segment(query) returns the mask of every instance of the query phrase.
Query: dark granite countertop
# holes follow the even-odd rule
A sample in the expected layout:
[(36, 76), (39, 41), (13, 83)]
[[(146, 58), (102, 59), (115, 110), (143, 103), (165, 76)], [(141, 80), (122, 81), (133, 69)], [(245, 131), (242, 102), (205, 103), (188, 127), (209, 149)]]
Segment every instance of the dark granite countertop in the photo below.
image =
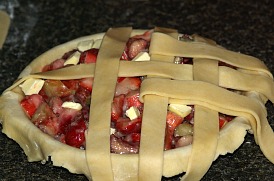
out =
[[(34, 58), (52, 47), (78, 37), (105, 31), (110, 27), (129, 26), (136, 28), (152, 28), (156, 26), (168, 27), (177, 29), (182, 33), (192, 34), (196, 33), (213, 39), (228, 49), (248, 54), (261, 59), (274, 74), (274, 3), (270, 0), (251, 1), (225, 0), (198, 1), (190, 0), (178, 1), (172, 0), (168, 1), (130, 0), (105, 1), (79, 0), (64, 1), (46, 0), (35, 1), (27, 0), (1, 0), (0, 9), (6, 9), (12, 18), (10, 30), (5, 44), (0, 53), (0, 93), (12, 83), (27, 64)], [(219, 157), (213, 164), (202, 180), (274, 180), (274, 165), (266, 159), (254, 141), (253, 136), (248, 134), (242, 146), (232, 154)], [(24, 153), (17, 143), (0, 133), (0, 180), (87, 180), (84, 176), (69, 173), (66, 169), (55, 167), (48, 163), (43, 165), (39, 162), (29, 163)], [(274, 127), (274, 108), (271, 103), (267, 103), (270, 124)], [(178, 176), (169, 180), (180, 180)]]

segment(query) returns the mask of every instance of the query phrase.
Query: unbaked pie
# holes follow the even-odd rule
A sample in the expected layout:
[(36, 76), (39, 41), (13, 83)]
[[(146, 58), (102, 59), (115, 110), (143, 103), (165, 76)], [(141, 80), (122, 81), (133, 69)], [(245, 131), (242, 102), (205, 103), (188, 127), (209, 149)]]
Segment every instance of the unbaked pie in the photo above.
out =
[(161, 180), (162, 176), (170, 177), (185, 172), (181, 180), (200, 180), (218, 156), (233, 152), (242, 144), (247, 131), (254, 134), (254, 138), (267, 158), (274, 163), (274, 149), (271, 145), (274, 140), (274, 134), (268, 122), (265, 104), (268, 100), (274, 101), (274, 89), (273, 76), (262, 61), (250, 56), (230, 51), (218, 45), (214, 41), (195, 35), (183, 35), (172, 29), (162, 28), (147, 31), (128, 28), (110, 28), (107, 32), (79, 38), (51, 49), (34, 60), (24, 69), (15, 83), (5, 91), (0, 98), (0, 120), (3, 126), (3, 132), (20, 144), (30, 161), (46, 161), (50, 158), (54, 165), (64, 167), (73, 173), (84, 174), (88, 179), (97, 180)]

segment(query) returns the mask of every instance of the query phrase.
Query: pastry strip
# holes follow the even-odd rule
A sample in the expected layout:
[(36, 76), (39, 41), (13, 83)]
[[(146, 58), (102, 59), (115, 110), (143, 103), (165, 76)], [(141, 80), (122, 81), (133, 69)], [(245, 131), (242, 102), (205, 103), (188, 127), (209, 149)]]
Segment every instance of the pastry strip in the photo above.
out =
[(166, 121), (168, 98), (166, 97), (152, 95), (148, 95), (143, 98), (145, 99), (143, 117), (142, 122), (141, 139), (139, 153), (139, 181), (145, 180), (156, 181), (161, 180), (163, 173), (163, 165), (164, 149), (164, 145)]
[[(142, 121), (141, 139), (140, 143), (139, 154), (139, 179), (140, 181), (144, 180), (148, 180), (155, 181), (161, 180), (163, 173), (164, 146), (165, 136), (166, 121), (168, 102), (168, 97), (157, 96), (151, 95), (145, 96), (144, 111)], [(176, 30), (163, 28), (155, 28), (154, 32), (155, 31), (159, 31), (168, 33), (172, 36), (178, 37), (178, 34)], [(153, 75), (148, 75), (147, 78), (152, 79)], [(151, 59), (154, 59), (153, 55), (151, 55)]]
[(101, 47), (99, 54), (98, 54), (95, 72), (91, 102), (90, 116), (89, 121), (88, 132), (86, 140), (86, 156), (88, 165), (91, 173), (92, 179), (97, 180), (106, 180), (110, 181), (114, 179), (112, 170), (110, 152), (110, 128), (111, 104), (113, 100), (119, 68), (120, 58), (124, 49), (131, 32), (131, 28), (121, 28), (117, 29), (109, 29), (104, 38)]
[[(175, 64), (168, 63), (156, 61), (152, 61), (144, 62), (138, 62), (124, 61), (120, 62), (119, 77), (123, 77), (142, 76), (146, 75), (153, 76), (157, 76), (174, 79), (181, 80), (193, 80), (193, 74), (192, 65), (186, 64), (179, 65)], [(237, 90), (248, 91), (255, 91), (260, 93), (264, 95), (274, 103), (274, 83), (272, 79), (268, 77), (258, 74), (250, 74), (235, 70), (224, 66), (219, 66), (219, 86), (233, 89)], [(62, 80), (77, 79), (94, 76), (95, 64), (81, 64), (56, 70), (29, 75), (24, 77), (20, 79), (5, 91), (11, 90), (20, 84), (24, 81), (29, 78), (36, 78), (51, 79)]]
[[(185, 174), (182, 178), (182, 180), (200, 180), (204, 175), (211, 165), (215, 157), (218, 142), (219, 130), (219, 115), (217, 111), (198, 105), (193, 106), (195, 110), (194, 117), (194, 128), (192, 148), (191, 154), (188, 162), (188, 166)], [(218, 77), (218, 61), (214, 60), (206, 59), (194, 59), (193, 64), (194, 80), (197, 80), (211, 83), (217, 85), (219, 84)], [(207, 67), (207, 69), (204, 68)], [(203, 162), (200, 161), (203, 160)]]
[(166, 34), (176, 39), (178, 39), (178, 35), (179, 35), (178, 31), (175, 29), (160, 27), (155, 27), (154, 30), (154, 32), (158, 32)]
[(218, 61), (209, 59), (195, 58), (193, 61), (193, 79), (196, 80), (212, 83), (212, 84), (217, 85), (219, 84), (219, 72)]
[(0, 28), (1, 26), (0, 31), (0, 49), (1, 49), (6, 39), (6, 35), (7, 36), (10, 24), (10, 19), (9, 15), (5, 12), (0, 10)]
[(214, 159), (218, 141), (219, 126), (218, 112), (205, 107), (200, 106), (195, 104), (194, 123), (194, 130), (192, 147), (191, 154), (189, 159), (187, 168), (186, 173), (181, 180), (187, 181), (200, 180), (208, 170), (212, 163)]
[[(260, 147), (265, 156), (274, 164), (274, 147), (271, 146), (274, 140), (274, 136), (273, 131), (268, 123), (267, 118), (266, 120), (267, 114), (265, 107), (257, 101), (248, 97), (240, 95), (224, 89), (204, 82), (196, 81), (169, 81), (162, 79), (161, 81), (160, 79), (156, 81), (144, 80), (142, 86), (140, 95), (140, 99), (143, 101), (142, 97), (146, 94), (155, 94), (163, 96), (167, 96), (178, 99), (182, 99), (184, 104), (198, 104), (223, 113), (225, 114), (243, 117), (246, 117), (249, 121), (254, 132), (254, 136), (257, 143)], [(200, 88), (205, 90), (203, 92), (199, 92)], [(212, 94), (207, 94), (210, 92)]]
[(255, 70), (266, 73), (269, 77), (273, 78), (272, 74), (268, 70), (264, 63), (258, 59), (254, 57), (239, 53), (231, 51), (215, 46), (201, 42), (185, 42), (179, 41), (167, 35), (159, 33), (155, 33), (151, 36), (154, 41), (151, 41), (150, 48), (150, 54), (156, 54), (170, 56), (174, 57), (175, 56), (187, 57), (200, 58), (206, 58), (219, 60), (232, 65), (245, 69)]
[(219, 74), (219, 85), (222, 87), (230, 88), (232, 89), (246, 91), (255, 91), (260, 93), (264, 95), (273, 103), (274, 103), (274, 84), (273, 79), (270, 78), (259, 74), (250, 74), (239, 71), (223, 66), (222, 66), (218, 69), (220, 69)]

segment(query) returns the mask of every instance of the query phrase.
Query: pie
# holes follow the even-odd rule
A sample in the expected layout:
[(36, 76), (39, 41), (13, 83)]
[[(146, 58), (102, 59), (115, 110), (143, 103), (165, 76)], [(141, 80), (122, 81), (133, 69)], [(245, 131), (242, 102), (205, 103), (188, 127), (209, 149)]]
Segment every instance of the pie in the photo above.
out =
[(72, 173), (84, 174), (89, 180), (161, 180), (162, 176), (169, 177), (185, 172), (181, 180), (200, 180), (217, 157), (235, 151), (243, 142), (247, 131), (253, 134), (256, 142), (269, 160), (274, 163), (273, 131), (268, 122), (265, 104), (268, 101), (274, 102), (274, 89), (273, 76), (263, 62), (254, 57), (230, 51), (210, 40), (199, 36), (179, 34), (176, 30), (165, 28), (157, 28), (147, 31), (124, 27), (122, 28), (110, 28), (107, 32), (79, 38), (53, 48), (32, 61), (22, 72), (15, 83), (4, 91), (0, 98), (0, 120), (3, 127), (2, 131), (20, 145), (28, 157), (29, 161), (52, 161), (53, 165), (65, 167)]

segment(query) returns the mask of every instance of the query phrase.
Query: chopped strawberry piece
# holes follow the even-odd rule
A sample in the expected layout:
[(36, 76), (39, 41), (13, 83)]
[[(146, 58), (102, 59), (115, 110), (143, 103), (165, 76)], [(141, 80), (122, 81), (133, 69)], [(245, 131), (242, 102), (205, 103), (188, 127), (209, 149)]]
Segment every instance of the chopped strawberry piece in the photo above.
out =
[(143, 39), (149, 42), (151, 40), (151, 36), (154, 31), (153, 29), (151, 30), (149, 30), (144, 33), (145, 34), (140, 35), (136, 35), (131, 38), (139, 39)]
[(165, 144), (164, 149), (167, 150), (171, 149), (172, 148), (172, 144), (173, 136), (175, 128), (183, 122), (183, 118), (180, 116), (170, 111), (168, 111), (166, 119), (166, 129)]
[(42, 72), (46, 72), (47, 71), (59, 69), (65, 66), (64, 65), (65, 60), (63, 59), (57, 59), (50, 64), (43, 67)]
[(194, 117), (194, 110), (195, 112), (194, 106), (189, 106), (192, 107), (191, 113), (184, 118), (185, 120), (190, 122)]
[(44, 132), (52, 136), (56, 136), (58, 134), (59, 130), (59, 125), (56, 117), (53, 118), (49, 117), (47, 118), (49, 119), (46, 119), (41, 123), (38, 125), (38, 128)]
[(73, 97), (75, 101), (73, 102), (78, 102), (84, 107), (85, 105), (90, 104), (91, 96), (91, 92), (84, 88), (80, 86), (79, 87), (76, 93), (75, 92), (75, 96)]
[(47, 103), (43, 102), (39, 107), (33, 116), (31, 120), (35, 125), (39, 127), (42, 131), (50, 135), (55, 136), (59, 131), (59, 125), (57, 117), (55, 115)]
[(91, 49), (90, 49), (81, 53), (79, 62), (82, 63), (88, 64), (91, 63), (95, 63), (96, 61), (99, 50), (100, 49), (93, 48)]
[(219, 119), (219, 129), (220, 129), (228, 122), (224, 117), (220, 116)]
[(111, 120), (114, 122), (116, 122), (120, 116), (121, 117), (122, 117), (123, 111), (123, 107), (125, 96), (126, 95), (121, 94), (123, 95), (121, 95), (114, 97), (111, 108)]
[(87, 121), (89, 121), (89, 115), (90, 109), (89, 105), (85, 105), (83, 106), (82, 104), (83, 108), (81, 110), (82, 117)]
[(63, 103), (62, 99), (58, 97), (52, 97), (49, 101), (49, 105), (53, 112), (58, 115), (62, 113), (63, 111), (62, 105)]
[(41, 95), (37, 94), (32, 94), (34, 95), (26, 96), (23, 100), (22, 99), (20, 103), (27, 115), (31, 118), (34, 114), (39, 106), (40, 106), (43, 101), (43, 97)]
[(117, 83), (119, 83), (123, 81), (126, 77), (118, 77), (117, 79)]
[(132, 145), (137, 145), (135, 144), (139, 145), (140, 141), (140, 138), (141, 134), (139, 133), (132, 133), (130, 134), (125, 136), (124, 142), (125, 141)]
[(46, 65), (42, 68), (42, 70), (40, 71), (45, 72), (52, 70), (51, 69), (51, 68), (50, 64)]
[(120, 138), (119, 138), (112, 134), (110, 137), (110, 145), (111, 153), (122, 154), (138, 153), (139, 149), (139, 146), (137, 145), (131, 145), (128, 143), (124, 141)]
[(93, 77), (88, 77), (90, 78), (84, 78), (80, 80), (79, 85), (91, 92), (92, 91), (92, 87), (94, 79)]
[(41, 89), (38, 94), (42, 96), (45, 101), (48, 102), (49, 100), (49, 98), (46, 94), (44, 90), (45, 89)]
[(77, 80), (63, 80), (61, 81), (67, 88), (71, 90), (75, 90), (75, 92), (78, 88), (79, 86), (79, 80), (75, 79)]
[(56, 96), (61, 97), (65, 97), (75, 93), (75, 91), (69, 89), (59, 80), (46, 80), (44, 84), (43, 89), (48, 97), (52, 97)]
[(67, 144), (74, 147), (79, 148), (83, 146), (84, 146), (85, 140), (85, 131), (87, 128), (85, 121), (82, 119), (81, 119), (77, 121), (72, 123), (69, 128), (65, 136), (65, 138), (66, 144)]
[(120, 59), (121, 60), (131, 60), (135, 57), (141, 52), (143, 51), (147, 51), (149, 46), (149, 43), (151, 39), (151, 37), (153, 30), (149, 30), (151, 31), (146, 31), (144, 34), (140, 35), (136, 35), (130, 38), (127, 43), (126, 46), (125, 50), (122, 55)]
[(221, 114), (219, 114), (219, 129), (220, 129), (227, 123), (231, 121), (234, 117), (232, 116)]
[(147, 51), (149, 44), (146, 40), (142, 39), (140, 39), (130, 38), (130, 39), (127, 44), (127, 54), (130, 60), (137, 56), (140, 52), (145, 51)]
[(129, 58), (126, 52), (127, 51), (123, 51), (123, 53), (120, 59), (121, 60), (129, 60)]
[(141, 129), (141, 118), (136, 118), (138, 119), (131, 120), (128, 118), (123, 118), (121, 117), (117, 120), (116, 125), (116, 130), (123, 134), (128, 135), (126, 134), (136, 133), (140, 133)]
[(71, 55), (77, 51), (75, 48), (74, 50), (72, 50), (70, 51), (65, 53), (62, 57), (62, 59), (67, 60)]
[(139, 89), (141, 84), (141, 79), (137, 77), (128, 77), (122, 80), (122, 81), (117, 83), (116, 85), (116, 89), (115, 96), (117, 96), (123, 94), (128, 94), (130, 91)]
[(136, 91), (132, 91), (128, 94), (126, 96), (124, 100), (123, 110), (125, 111), (129, 109), (130, 107), (134, 107), (138, 108), (138, 109), (142, 114), (143, 108), (143, 103), (140, 102), (139, 98), (140, 94), (139, 90), (134, 90)]
[(58, 119), (60, 129), (60, 133), (64, 133), (65, 132), (68, 125), (72, 123), (77, 116), (80, 116), (81, 112), (81, 111), (74, 109), (67, 108), (63, 108), (63, 110), (59, 116)]

